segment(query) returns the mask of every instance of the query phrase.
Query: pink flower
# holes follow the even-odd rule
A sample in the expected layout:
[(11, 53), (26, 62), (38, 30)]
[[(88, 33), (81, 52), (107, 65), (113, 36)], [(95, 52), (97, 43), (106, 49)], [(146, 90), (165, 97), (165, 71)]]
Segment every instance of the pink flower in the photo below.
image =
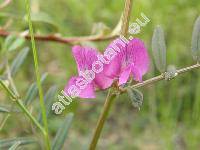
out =
[(115, 78), (119, 79), (119, 85), (121, 85), (127, 82), (130, 77), (131, 76), (132, 76), (134, 80), (142, 82), (142, 76), (148, 71), (149, 65), (149, 58), (147, 50), (145, 47), (144, 43), (139, 39), (135, 38), (130, 41), (123, 47), (122, 45), (116, 44), (116, 40), (111, 43), (108, 47), (109, 48), (113, 48), (117, 46), (118, 47), (120, 51), (115, 57), (109, 64), (105, 66), (104, 71), (107, 76), (113, 79)]
[(133, 39), (127, 43), (123, 40), (119, 39), (116, 39), (108, 46), (103, 55), (102, 55), (96, 50), (92, 48), (87, 47), (75, 46), (72, 49), (73, 54), (76, 61), (79, 75), (71, 77), (71, 78), (65, 88), (65, 93), (69, 94), (72, 98), (76, 97), (87, 98), (95, 98), (95, 88), (104, 89), (110, 87), (115, 79), (119, 79), (119, 85), (126, 83), (130, 77), (137, 81), (142, 81), (142, 76), (148, 71), (149, 63), (149, 58), (147, 50), (143, 42), (139, 39)]
[[(73, 55), (76, 61), (77, 66), (78, 70), (79, 76), (72, 76), (65, 88), (65, 92), (73, 97), (90, 98), (95, 98), (95, 87), (102, 89), (106, 89), (106, 88), (110, 87), (113, 81), (111, 78), (106, 77), (103, 71), (103, 64), (100, 60), (99, 62), (97, 55), (101, 55), (100, 54), (97, 50), (88, 47), (74, 46), (72, 49)], [(92, 71), (95, 70), (96, 72)]]

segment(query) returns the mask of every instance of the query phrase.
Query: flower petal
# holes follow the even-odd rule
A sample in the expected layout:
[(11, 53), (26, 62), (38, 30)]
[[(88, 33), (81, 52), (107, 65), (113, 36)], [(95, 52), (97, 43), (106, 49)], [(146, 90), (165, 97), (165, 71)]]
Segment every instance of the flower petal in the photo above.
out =
[(110, 77), (105, 76), (104, 72), (100, 72), (102, 73), (96, 74), (95, 80), (94, 78), (94, 83), (101, 89), (105, 89), (111, 86), (113, 82), (113, 79), (109, 78)]
[(142, 82), (142, 75), (139, 70), (139, 69), (133, 66), (131, 69), (133, 75), (133, 79), (136, 81)]
[(131, 72), (131, 65), (130, 65), (124, 69), (120, 75), (119, 80), (119, 85), (121, 85), (127, 82), (130, 76)]
[(108, 47), (107, 47), (105, 51), (110, 48), (113, 48), (117, 53), (117, 55), (112, 59), (108, 65), (105, 65), (104, 69), (105, 75), (111, 78), (119, 77), (120, 71), (121, 73), (122, 59), (122, 55), (120, 54), (122, 50), (123, 51), (125, 48), (126, 44), (122, 42), (123, 43), (120, 43), (121, 39), (119, 38), (116, 39), (110, 43)]
[(134, 65), (139, 71), (141, 75), (143, 75), (148, 71), (149, 65), (150, 64), (148, 52), (145, 46), (145, 45), (140, 39), (136, 38), (132, 40), (131, 40), (128, 45), (127, 48), (127, 54), (130, 58), (131, 63), (134, 63)]
[(79, 73), (80, 73), (81, 70), (92, 69), (92, 63), (97, 60), (97, 54), (98, 54), (97, 50), (94, 49), (89, 47), (83, 47), (76, 45), (78, 46), (74, 46), (72, 49), (73, 54), (77, 64)]
[(104, 71), (105, 75), (111, 78), (115, 78), (120, 76), (119, 75), (121, 70), (121, 62), (119, 58), (119, 57), (116, 56), (109, 64), (104, 65)]
[(81, 98), (85, 98), (92, 99), (96, 97), (95, 94), (95, 89), (93, 84), (91, 83), (89, 83), (86, 87), (85, 89), (81, 90), (81, 92), (79, 96)]
[(78, 89), (80, 88), (76, 85), (76, 81), (81, 77), (76, 76), (72, 76), (74, 77), (71, 77), (68, 83), (65, 87), (64, 91), (73, 98), (77, 97), (84, 98), (95, 98), (95, 91), (94, 87), (92, 83), (87, 84), (85, 88), (83, 89)]

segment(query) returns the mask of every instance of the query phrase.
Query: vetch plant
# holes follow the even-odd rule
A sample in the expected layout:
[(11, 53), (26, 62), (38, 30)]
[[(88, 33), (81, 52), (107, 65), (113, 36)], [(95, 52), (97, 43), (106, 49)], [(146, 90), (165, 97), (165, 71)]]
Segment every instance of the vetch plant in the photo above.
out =
[[(94, 49), (87, 47), (74, 46), (72, 51), (78, 67), (79, 77), (72, 77), (69, 82), (65, 89), (65, 93), (61, 92), (66, 96), (64, 97), (69, 98), (68, 94), (73, 98), (77, 96), (83, 98), (95, 98), (94, 89), (95, 85), (101, 89), (105, 89), (111, 86), (111, 85), (115, 79), (119, 78), (119, 85), (126, 83), (131, 73), (136, 81), (142, 81), (142, 75), (146, 73), (148, 69), (149, 63), (149, 57), (146, 49), (143, 42), (139, 39), (133, 39), (130, 41), (126, 40), (122, 41), (120, 38), (113, 41), (106, 49), (103, 55), (98, 52)], [(53, 105), (53, 111), (55, 108)], [(60, 95), (58, 98), (60, 99)], [(71, 103), (71, 99), (70, 100)]]
[[(76, 61), (79, 74), (79, 76), (75, 76), (71, 78), (66, 86), (64, 91), (62, 91), (63, 96), (58, 95), (59, 102), (55, 102), (52, 106), (52, 110), (54, 110), (56, 114), (61, 114), (65, 107), (62, 105), (68, 105), (72, 102), (72, 98), (78, 97), (83, 98), (95, 98), (95, 87), (103, 90), (108, 88), (112, 85), (114, 81), (118, 80), (118, 84), (120, 85), (124, 84), (128, 81), (129, 77), (133, 77), (137, 81), (142, 81), (142, 76), (147, 72), (149, 64), (149, 57), (146, 49), (143, 42), (139, 39), (133, 39), (129, 42), (126, 38), (126, 42), (125, 42), (119, 38), (113, 41), (105, 50), (104, 55), (100, 54), (97, 50), (87, 47), (75, 46), (72, 49), (74, 57)], [(65, 98), (69, 100), (70, 101), (65, 101)]]
[[(131, 74), (134, 75), (134, 80), (142, 81), (142, 75), (146, 73), (148, 69), (149, 63), (149, 57), (146, 49), (143, 42), (139, 39), (134, 39), (130, 35), (128, 39), (122, 35), (121, 35), (109, 45), (102, 54), (95, 49), (88, 47), (74, 46), (72, 49), (73, 55), (76, 61), (78, 70), (79, 76), (75, 76), (70, 78), (69, 82), (65, 88), (58, 96), (58, 102), (55, 102), (52, 106), (52, 110), (57, 114), (61, 114), (65, 110), (65, 106), (69, 106), (72, 102), (74, 97), (89, 98), (95, 98), (94, 91), (96, 87), (100, 89), (105, 89), (111, 86), (111, 85), (116, 78), (119, 78), (119, 85), (126, 83), (126, 82)], [(129, 34), (138, 34), (140, 31), (140, 26), (145, 27), (150, 20), (143, 12), (141, 15), (145, 21), (143, 22), (138, 18), (135, 20), (139, 23), (132, 23), (129, 27)], [(126, 67), (123, 65), (127, 65)]]
[[(41, 148), (49, 150), (61, 150), (64, 144), (73, 118), (73, 114), (69, 113), (55, 134), (54, 138), (50, 134), (48, 118), (50, 117), (52, 108), (56, 114), (60, 114), (65, 110), (65, 106), (70, 105), (75, 97), (91, 99), (96, 99), (96, 90), (101, 91), (108, 91), (108, 93), (89, 146), (89, 150), (95, 150), (109, 112), (116, 99), (123, 94), (127, 94), (133, 106), (140, 110), (145, 100), (145, 95), (138, 89), (163, 80), (170, 81), (182, 74), (200, 68), (200, 19), (198, 18), (195, 23), (192, 38), (191, 52), (195, 62), (193, 65), (179, 69), (173, 65), (168, 65), (167, 61), (167, 46), (165, 40), (164, 30), (159, 26), (156, 27), (153, 34), (151, 47), (156, 68), (161, 74), (146, 80), (142, 77), (150, 71), (150, 56), (144, 41), (136, 37), (128, 36), (128, 32), (133, 35), (139, 30), (133, 29), (134, 23), (129, 27), (129, 22), (132, 5), (132, 0), (125, 0), (125, 6), (121, 23), (121, 28), (120, 33), (94, 36), (66, 38), (54, 35), (50, 36), (34, 36), (30, 8), (29, 0), (25, 0), (26, 8), (26, 18), (28, 22), (30, 35), (24, 35), (24, 37), (13, 36), (9, 36), (10, 32), (1, 32), (3, 36), (8, 36), (4, 41), (4, 43), (1, 49), (1, 54), (4, 58), (3, 62), (0, 67), (0, 80), (1, 90), (4, 90), (13, 102), (10, 107), (0, 107), (0, 113), (6, 114), (0, 125), (0, 130), (2, 130), (7, 122), (12, 113), (22, 113), (28, 118), (34, 126), (30, 132), (35, 136), (28, 137), (21, 137), (5, 139), (0, 140), (0, 149), (15, 149), (23, 145), (39, 143)], [(67, 83), (64, 89), (58, 97), (59, 101), (54, 103), (55, 96), (57, 91), (57, 86), (51, 86), (45, 93), (42, 86), (47, 77), (47, 74), (40, 75), (38, 56), (35, 40), (54, 41), (64, 43), (73, 44), (72, 51), (77, 67), (77, 75), (71, 77)], [(34, 69), (37, 81), (31, 84), (24, 96), (19, 92), (14, 80), (15, 75), (23, 64), (27, 56), (33, 54)], [(87, 46), (77, 45), (81, 41), (99, 41), (112, 39), (111, 43), (108, 45), (102, 53), (98, 49)], [(32, 113), (33, 107), (29, 106), (39, 97), (40, 106), (37, 112)], [(199, 119), (199, 101), (195, 101), (194, 118)], [(9, 56), (11, 52), (22, 49), (15, 57), (10, 66)], [(136, 21), (142, 26), (145, 26), (150, 20), (142, 14), (143, 18), (146, 20), (144, 24), (137, 19)], [(30, 48), (26, 46), (25, 39), (31, 39), (31, 47), (32, 53), (30, 53)], [(39, 135), (41, 133), (43, 140)]]

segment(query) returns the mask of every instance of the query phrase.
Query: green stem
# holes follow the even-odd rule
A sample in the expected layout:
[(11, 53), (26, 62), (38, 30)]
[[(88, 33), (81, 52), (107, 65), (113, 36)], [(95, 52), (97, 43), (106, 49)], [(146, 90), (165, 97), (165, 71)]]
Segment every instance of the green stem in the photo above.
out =
[[(96, 146), (98, 142), (98, 140), (102, 131), (105, 121), (107, 117), (113, 101), (116, 97), (116, 94), (112, 94), (110, 90), (109, 92), (104, 105), (103, 108), (102, 112), (98, 120), (96, 128), (93, 136), (92, 139), (89, 150), (95, 150), (96, 148)], [(123, 14), (123, 18), (122, 20), (123, 22), (121, 30), (121, 35), (126, 36), (128, 29), (130, 16), (132, 5), (132, 0), (125, 0), (125, 6)]]
[(46, 148), (50, 150), (50, 142), (48, 132), (48, 128), (46, 112), (46, 108), (45, 108), (43, 92), (40, 80), (41, 77), (40, 77), (38, 61), (38, 57), (36, 48), (35, 43), (34, 37), (33, 28), (31, 20), (30, 9), (30, 2), (29, 0), (25, 0), (26, 2), (26, 8), (28, 20), (29, 28), (31, 39), (32, 48), (34, 61), (36, 77), (37, 81), (37, 85), (39, 90), (39, 95), (40, 105), (42, 112), (42, 117), (45, 130), (45, 134), (44, 137), (45, 135)]
[(95, 150), (96, 146), (102, 130), (106, 119), (109, 113), (109, 111), (116, 96), (116, 94), (112, 94), (112, 93), (110, 90), (109, 92), (106, 99), (103, 109), (102, 113), (101, 114), (97, 123), (97, 124), (94, 135), (93, 136), (90, 146), (89, 150)]
[(41, 130), (44, 135), (45, 132), (43, 128), (39, 123), (32, 115), (27, 109), (19, 98), (20, 97), (15, 96), (11, 90), (4, 84), (2, 80), (0, 80), (0, 85), (2, 85), (2, 86), (7, 92), (13, 100), (15, 100), (18, 105), (22, 111), (26, 114), (29, 119)]

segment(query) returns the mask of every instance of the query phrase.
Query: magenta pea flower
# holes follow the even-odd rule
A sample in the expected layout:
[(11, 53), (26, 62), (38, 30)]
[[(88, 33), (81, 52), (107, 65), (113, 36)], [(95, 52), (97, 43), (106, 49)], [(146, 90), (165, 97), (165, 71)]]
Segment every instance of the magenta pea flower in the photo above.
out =
[(90, 98), (95, 98), (95, 88), (104, 89), (110, 87), (113, 81), (112, 79), (106, 76), (105, 75), (103, 69), (103, 63), (98, 59), (98, 55), (100, 55), (100, 53), (96, 50), (92, 48), (88, 47), (74, 46), (72, 49), (73, 55), (76, 61), (79, 76), (72, 76), (65, 88), (65, 92), (73, 97)]
[(141, 82), (142, 80), (142, 76), (148, 71), (149, 65), (149, 56), (146, 48), (144, 44), (140, 39), (136, 38), (130, 41), (124, 46), (117, 44), (116, 45), (116, 40), (115, 40), (109, 45), (107, 49), (109, 48), (113, 48), (117, 46), (119, 51), (113, 60), (107, 65), (105, 67), (104, 71), (106, 75), (113, 79), (115, 79), (114, 78), (119, 80), (119, 85), (121, 85), (127, 82), (130, 77), (133, 77), (134, 80)]

